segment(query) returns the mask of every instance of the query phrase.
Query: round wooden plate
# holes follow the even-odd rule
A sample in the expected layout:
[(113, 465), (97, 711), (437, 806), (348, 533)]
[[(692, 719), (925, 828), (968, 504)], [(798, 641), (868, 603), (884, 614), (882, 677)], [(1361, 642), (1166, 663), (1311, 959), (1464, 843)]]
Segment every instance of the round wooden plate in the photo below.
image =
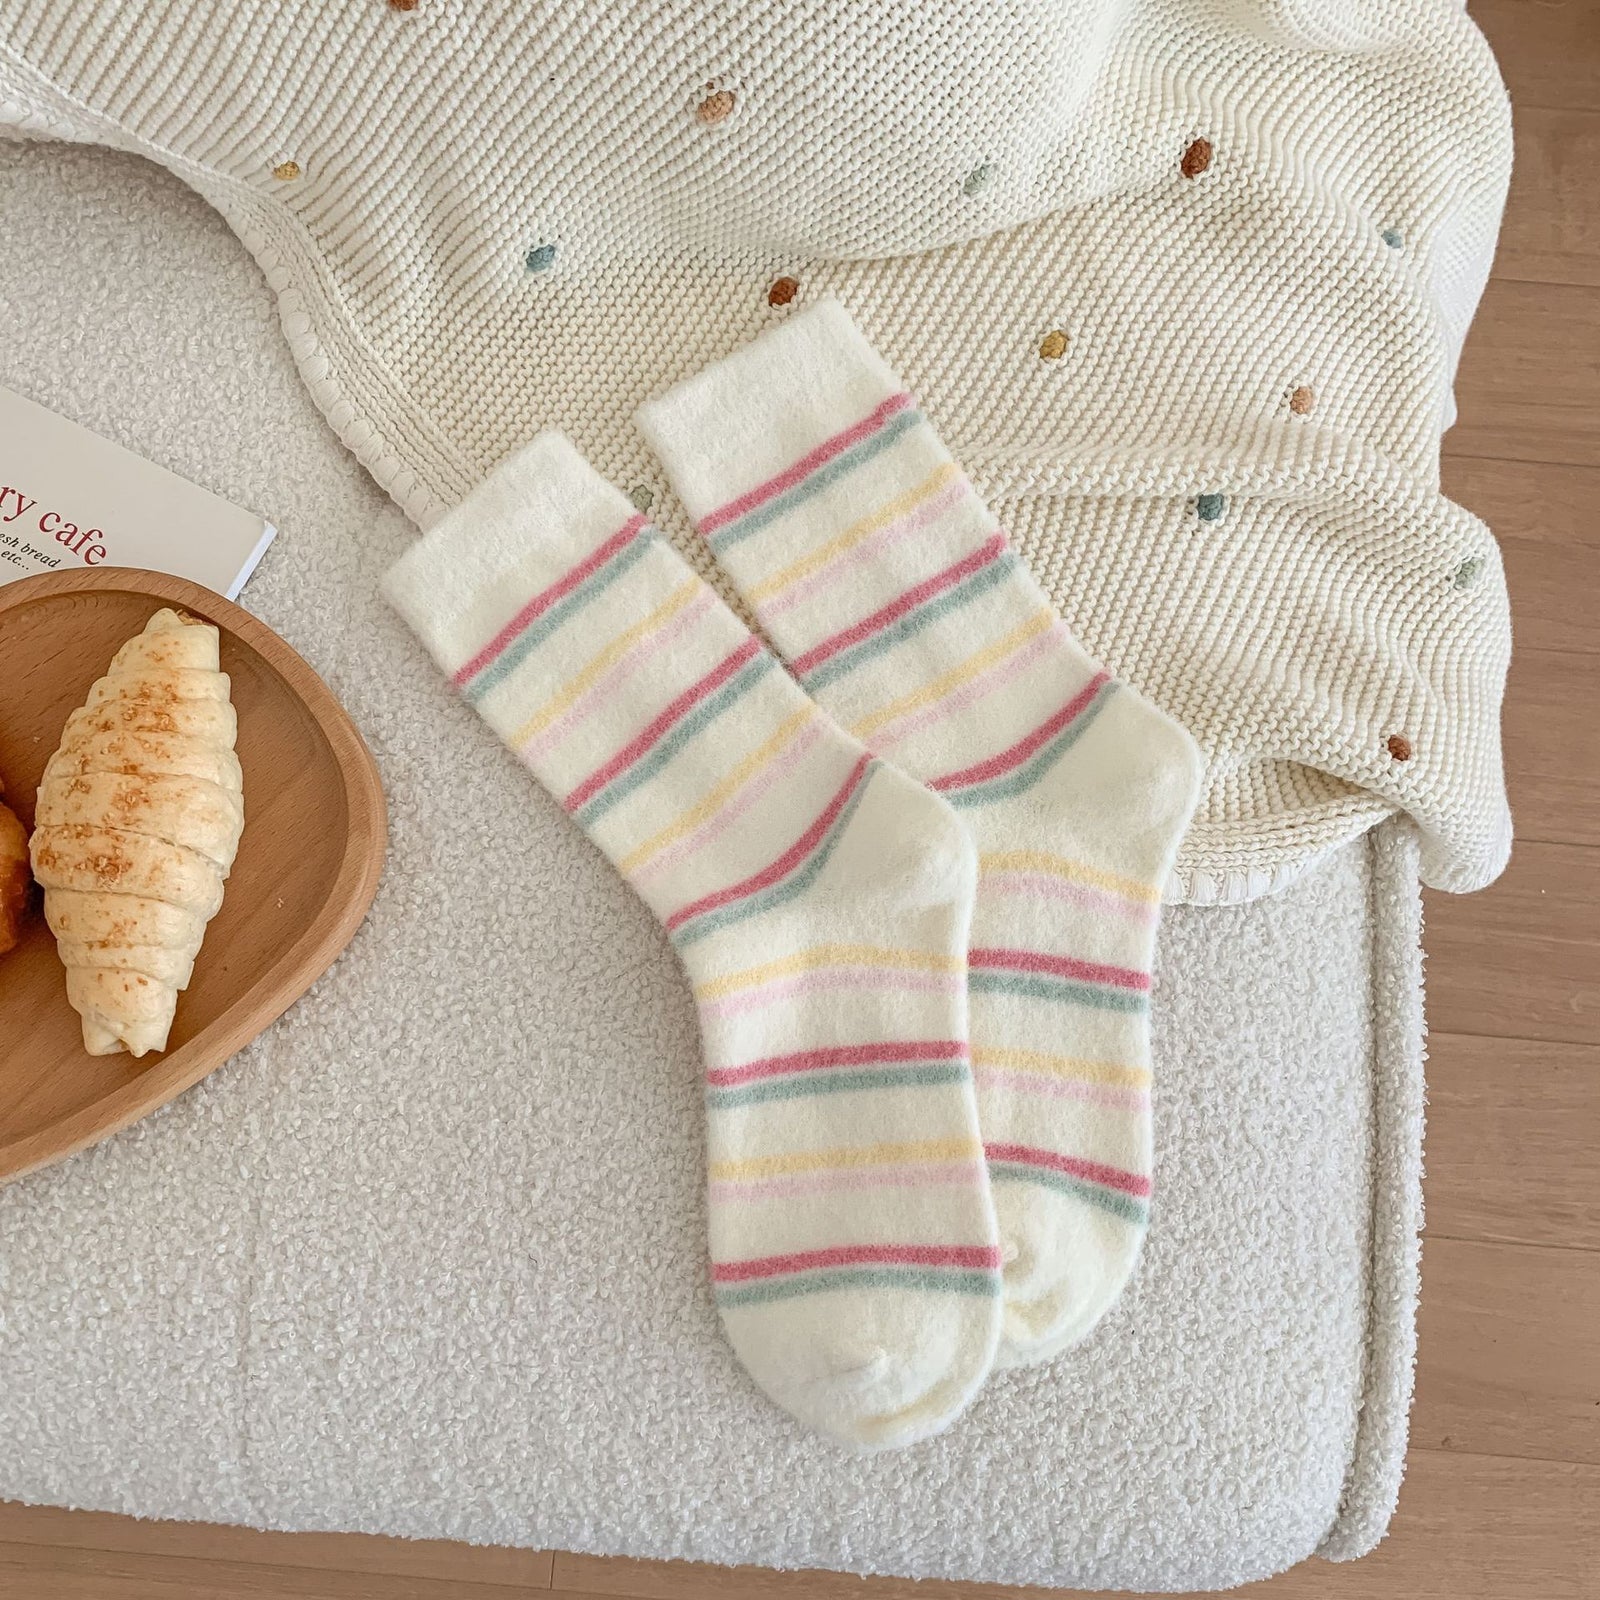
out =
[(22, 943), (0, 959), (0, 1180), (45, 1165), (117, 1131), (177, 1096), (244, 1046), (302, 995), (350, 941), (376, 891), (386, 847), (386, 809), (377, 769), (361, 737), (328, 688), (284, 641), (238, 606), (187, 580), (130, 568), (45, 574), (0, 586), (0, 774), (7, 802), (31, 828), (36, 787), (66, 720), (120, 647), (162, 606), (173, 605), (220, 627), (222, 668), (231, 677), (247, 820), (221, 910), (209, 925), (190, 986), (180, 997), (166, 1052), (91, 1058), (83, 1049), (79, 1019), (66, 1000), (63, 972), (37, 901)]

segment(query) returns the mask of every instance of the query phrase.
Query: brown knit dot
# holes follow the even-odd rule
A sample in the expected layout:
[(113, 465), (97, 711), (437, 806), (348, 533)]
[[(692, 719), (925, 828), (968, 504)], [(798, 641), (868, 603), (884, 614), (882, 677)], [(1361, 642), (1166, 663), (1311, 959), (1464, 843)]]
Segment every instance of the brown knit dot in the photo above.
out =
[(732, 91), (723, 89), (710, 94), (698, 104), (694, 113), (701, 124), (712, 125), (725, 119), (733, 112), (737, 99)]
[(389, 8), (398, 12), (411, 12), (417, 8), (419, 0), (386, 0)]
[(1185, 178), (1192, 179), (1205, 172), (1211, 164), (1213, 157), (1213, 148), (1210, 142), (1203, 138), (1197, 138), (1185, 149), (1180, 164), (1180, 170)]
[(1386, 742), (1386, 747), (1389, 754), (1394, 760), (1401, 762), (1409, 761), (1412, 757), (1413, 749), (1411, 742), (1405, 735), (1396, 733), (1390, 736)]
[(1292, 413), (1303, 416), (1311, 412), (1315, 404), (1315, 392), (1310, 386), (1302, 385), (1296, 387), (1290, 394), (1288, 404)]
[(794, 300), (800, 289), (798, 280), (790, 276), (783, 276), (774, 281), (770, 286), (767, 297), (769, 305), (779, 307), (787, 305)]
[(302, 170), (298, 162), (291, 159), (282, 162), (272, 167), (272, 176), (279, 181), (291, 181), (297, 179), (301, 176)]
[(1068, 347), (1068, 336), (1063, 330), (1052, 330), (1042, 340), (1038, 349), (1039, 356), (1043, 359), (1052, 361), (1060, 359), (1065, 353)]

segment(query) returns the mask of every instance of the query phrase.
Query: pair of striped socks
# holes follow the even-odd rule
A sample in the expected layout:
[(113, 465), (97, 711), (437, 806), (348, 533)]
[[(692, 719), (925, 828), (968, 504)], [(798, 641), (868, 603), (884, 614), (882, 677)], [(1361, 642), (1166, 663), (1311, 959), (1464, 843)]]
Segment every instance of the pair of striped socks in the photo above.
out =
[(706, 1054), (711, 1282), (732, 1346), (767, 1395), (807, 1424), (862, 1448), (902, 1446), (941, 1430), (968, 1404), (994, 1365), (1041, 1361), (1085, 1335), (1120, 1291), (1139, 1253), (1151, 1187), (1149, 980), (1162, 885), (1197, 797), (1200, 761), (1188, 734), (1081, 652), (913, 400), (836, 303), (823, 301), (645, 407), (638, 419), (687, 509), (789, 670), (560, 435), (546, 433), (506, 462), (392, 569), (385, 589), (456, 686), (640, 893), (666, 929), (694, 985)]

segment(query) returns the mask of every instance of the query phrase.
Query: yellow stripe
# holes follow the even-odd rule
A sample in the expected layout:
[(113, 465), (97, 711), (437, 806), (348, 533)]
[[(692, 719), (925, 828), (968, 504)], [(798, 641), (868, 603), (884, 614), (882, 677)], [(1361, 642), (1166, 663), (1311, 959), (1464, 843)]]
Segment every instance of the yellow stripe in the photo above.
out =
[(841, 1170), (869, 1166), (928, 1163), (967, 1159), (981, 1160), (982, 1146), (966, 1139), (899, 1144), (887, 1143), (868, 1146), (839, 1147), (738, 1161), (711, 1163), (707, 1171), (711, 1180), (756, 1178), (831, 1169)]
[(1151, 1073), (1145, 1069), (1052, 1055), (1030, 1050), (973, 1046), (971, 1052), (973, 1066), (1001, 1068), (1089, 1082), (1143, 1089), (1150, 1085)]
[(978, 652), (925, 687), (889, 704), (853, 725), (850, 730), (856, 737), (864, 740), (879, 729), (905, 715), (941, 698), (981, 673), (1054, 625), (1056, 618), (1048, 613), (1040, 613), (1002, 639)]
[(564, 711), (634, 644), (666, 623), (689, 602), (701, 587), (699, 579), (692, 579), (673, 591), (655, 611), (617, 636), (539, 711), (512, 734), (510, 744), (518, 746), (537, 735)]
[(719, 784), (699, 802), (638, 847), (618, 863), (618, 870), (625, 874), (638, 870), (651, 858), (719, 810), (728, 798), (780, 752), (785, 745), (818, 713), (813, 705), (807, 704), (788, 718), (766, 742), (750, 754)]
[(886, 525), (930, 498), (960, 474), (957, 463), (949, 462), (935, 471), (924, 483), (900, 495), (866, 518), (854, 524), (833, 539), (746, 592), (747, 601), (756, 606), (780, 593), (811, 573), (827, 565)]
[(808, 949), (791, 956), (718, 978), (696, 987), (696, 997), (705, 1000), (763, 984), (773, 979), (826, 967), (851, 966), (957, 974), (964, 970), (964, 962), (959, 958), (925, 952), (885, 949), (861, 945), (826, 945)]
[(1144, 903), (1158, 904), (1162, 894), (1159, 888), (1074, 861), (1035, 851), (1018, 851), (979, 856), (980, 874), (1008, 871), (1031, 871), (1098, 888)]

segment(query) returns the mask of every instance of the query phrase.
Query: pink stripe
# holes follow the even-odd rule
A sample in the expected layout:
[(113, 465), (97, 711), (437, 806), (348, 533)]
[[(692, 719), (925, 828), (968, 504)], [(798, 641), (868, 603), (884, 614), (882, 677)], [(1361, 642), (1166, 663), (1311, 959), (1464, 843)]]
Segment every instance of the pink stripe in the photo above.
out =
[(1085, 1159), (1018, 1144), (985, 1144), (986, 1155), (991, 1162), (1008, 1162), (1053, 1170), (1138, 1197), (1149, 1197), (1152, 1187), (1149, 1177)]
[(1041, 656), (1069, 638), (1064, 624), (1058, 623), (1027, 643), (1010, 657), (1003, 660), (941, 700), (888, 724), (872, 737), (873, 748), (881, 751), (896, 745), (923, 727), (940, 721), (965, 709), (1015, 677)]
[(1005, 536), (998, 531), (970, 554), (903, 593), (882, 608), (822, 642), (790, 663), (792, 672), (801, 677), (831, 657), (881, 631), (923, 604), (999, 558), (1005, 551)]
[(576, 811), (615, 778), (638, 760), (696, 704), (712, 693), (759, 653), (761, 646), (752, 635), (716, 667), (677, 697), (638, 735), (564, 798), (563, 805), (570, 812)]
[(958, 503), (967, 494), (969, 486), (964, 478), (958, 478), (944, 489), (908, 513), (884, 526), (859, 544), (781, 593), (762, 608), (762, 615), (776, 616), (790, 609), (818, 590), (832, 584), (847, 571), (877, 557), (885, 550), (924, 528)]
[(700, 521), (699, 530), (704, 537), (709, 535), (798, 483), (823, 464), (877, 431), (894, 415), (911, 404), (910, 394), (902, 392), (891, 396), (882, 402), (869, 415), (815, 448), (782, 472), (711, 513)]
[(1159, 906), (1127, 900), (1109, 891), (1071, 883), (1048, 875), (1024, 872), (985, 873), (981, 879), (980, 893), (993, 893), (1056, 900), (1086, 909), (1119, 915), (1144, 926), (1153, 925), (1159, 918)]
[(823, 1047), (760, 1059), (734, 1067), (708, 1069), (707, 1082), (718, 1087), (727, 1087), (758, 1080), (804, 1072), (825, 1070), (848, 1066), (864, 1066), (906, 1062), (937, 1061), (964, 1061), (967, 1056), (966, 1044), (956, 1041), (932, 1040), (898, 1040)]
[(614, 557), (646, 525), (644, 514), (637, 514), (581, 562), (553, 584), (528, 601), (511, 620), (474, 656), (453, 674), (452, 682), (458, 689), (489, 664), (527, 627), (559, 600), (579, 586)]
[(753, 876), (683, 907), (666, 918), (665, 930), (671, 932), (692, 918), (749, 896), (779, 881), (804, 860), (820, 843), (860, 783), (873, 757), (864, 753), (856, 762), (848, 777), (824, 810), (794, 844), (769, 866)]
[(694, 854), (721, 834), (793, 770), (822, 735), (824, 726), (821, 722), (812, 722), (803, 727), (779, 758), (761, 770), (734, 794), (724, 806), (697, 829), (649, 862), (634, 875), (634, 882), (641, 884)]
[(1010, 748), (973, 766), (931, 781), (928, 786), (938, 790), (968, 786), (997, 777), (1019, 766), (1058, 733), (1067, 727), (1086, 709), (1109, 679), (1109, 674), (1100, 672), (1070, 701), (1042, 725)]
[(1001, 1256), (997, 1246), (863, 1244), (842, 1246), (712, 1264), (712, 1278), (717, 1283), (743, 1282), (825, 1268), (858, 1265), (893, 1265), (998, 1270)]
[(681, 638), (713, 606), (715, 597), (710, 590), (703, 591), (664, 629), (637, 642), (553, 723), (523, 745), (519, 753), (525, 760), (533, 760), (557, 744), (587, 718), (605, 704), (643, 663)]
[(701, 1014), (708, 1017), (730, 1017), (761, 1009), (802, 995), (838, 990), (873, 990), (894, 989), (903, 991), (958, 995), (966, 984), (961, 974), (939, 974), (889, 969), (863, 967), (815, 971), (791, 978), (776, 980), (745, 993), (728, 996), (702, 1005)]
[(1048, 1076), (986, 1068), (974, 1068), (974, 1083), (980, 1089), (1003, 1089), (1044, 1098), (1061, 1098), (1135, 1112), (1147, 1109), (1150, 1103), (1148, 1092), (1106, 1085), (1097, 1085)]
[(986, 1180), (986, 1167), (980, 1162), (955, 1162), (920, 1166), (891, 1166), (791, 1175), (752, 1180), (713, 1180), (708, 1187), (711, 1201), (791, 1198), (800, 1196), (861, 1191), (885, 1188), (918, 1188), (940, 1186), (976, 1186)]
[(976, 969), (1034, 973), (1146, 992), (1151, 988), (1151, 975), (1137, 970), (1065, 956), (1056, 956), (1034, 951), (1006, 948), (974, 948), (969, 951), (969, 969)]

